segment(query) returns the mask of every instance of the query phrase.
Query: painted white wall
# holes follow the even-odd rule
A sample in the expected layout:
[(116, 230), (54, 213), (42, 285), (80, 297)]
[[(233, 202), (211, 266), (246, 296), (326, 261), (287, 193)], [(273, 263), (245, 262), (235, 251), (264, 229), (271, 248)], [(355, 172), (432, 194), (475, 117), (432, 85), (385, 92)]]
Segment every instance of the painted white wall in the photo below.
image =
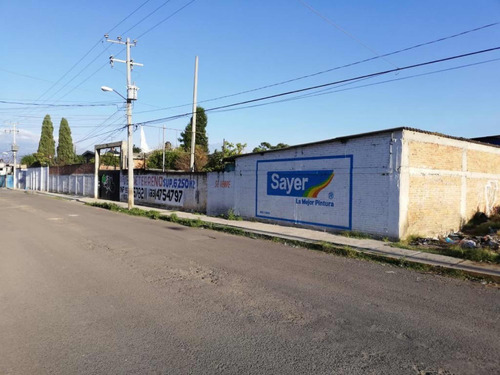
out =
[[(35, 168), (28, 168), (26, 171), (22, 171), (23, 174), (25, 174), (24, 187), (25, 189), (30, 190), (47, 191), (48, 189), (49, 167), (39, 167)], [(18, 188), (20, 185), (20, 179), (18, 173)]]
[(60, 193), (82, 196), (93, 197), (94, 175), (92, 174), (83, 174), (79, 175), (49, 175), (49, 192)]
[[(230, 208), (232, 201), (235, 213), (245, 217), (268, 220), (281, 224), (293, 224), (327, 230), (355, 230), (384, 236), (399, 237), (399, 175), (402, 147), (402, 131), (396, 131), (363, 136), (342, 140), (337, 140), (272, 152), (242, 156), (236, 159), (235, 173), (209, 174), (207, 210), (209, 214), (225, 212)], [(310, 200), (303, 201), (298, 191), (287, 194), (276, 193), (268, 185), (272, 182), (273, 172), (277, 172), (278, 178), (289, 178), (288, 182), (297, 181), (293, 178), (308, 178), (307, 182), (320, 182), (322, 174), (331, 171), (335, 174), (330, 184), (318, 193), (317, 197)], [(214, 187), (217, 180), (226, 179), (231, 181), (231, 189), (223, 191)], [(335, 206), (324, 206), (331, 201)], [(314, 181), (315, 173), (318, 178)]]
[(233, 210), (235, 206), (235, 194), (236, 190), (235, 185), (236, 176), (234, 171), (232, 172), (212, 172), (207, 174), (207, 187), (208, 191), (207, 198), (207, 214), (214, 216), (225, 214), (230, 210)]

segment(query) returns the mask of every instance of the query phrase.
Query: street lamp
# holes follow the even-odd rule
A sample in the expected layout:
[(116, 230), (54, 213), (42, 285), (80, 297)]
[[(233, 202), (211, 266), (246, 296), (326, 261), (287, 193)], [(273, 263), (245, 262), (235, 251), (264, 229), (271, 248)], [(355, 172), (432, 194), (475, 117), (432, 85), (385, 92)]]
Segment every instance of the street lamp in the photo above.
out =
[(127, 100), (124, 96), (117, 91), (112, 88), (111, 88), (107, 86), (101, 86), (101, 90), (105, 92), (114, 92), (119, 95), (119, 96), (125, 100)]
[(130, 89), (127, 90), (128, 95), (127, 99), (121, 94), (112, 88), (106, 86), (102, 86), (100, 90), (107, 92), (114, 92), (125, 100), (127, 104), (127, 118), (128, 140), (127, 150), (128, 156), (128, 210), (132, 209), (134, 204), (133, 189), (134, 185), (133, 176), (133, 170), (134, 166), (133, 161), (133, 144), (132, 121), (132, 100), (136, 100), (136, 95), (134, 99), (134, 97), (130, 95)]

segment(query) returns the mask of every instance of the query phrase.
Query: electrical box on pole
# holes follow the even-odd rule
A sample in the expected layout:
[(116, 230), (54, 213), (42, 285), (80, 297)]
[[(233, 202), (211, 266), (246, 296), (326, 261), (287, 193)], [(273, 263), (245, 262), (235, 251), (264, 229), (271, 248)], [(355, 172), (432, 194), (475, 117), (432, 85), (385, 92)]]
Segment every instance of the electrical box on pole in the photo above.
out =
[(135, 39), (131, 44), (130, 38), (126, 38), (125, 43), (120, 36), (115, 40), (108, 40), (109, 35), (105, 35), (106, 40), (109, 42), (126, 46), (126, 60), (115, 59), (112, 55), (110, 58), (111, 67), (116, 62), (125, 63), (127, 72), (126, 76), (127, 78), (127, 95), (126, 99), (127, 107), (127, 148), (128, 182), (128, 209), (133, 208), (134, 202), (133, 192), (134, 188), (133, 171), (134, 167), (133, 154), (133, 143), (132, 120), (132, 102), (137, 100), (137, 95), (138, 87), (132, 83), (131, 72), (134, 66), (143, 66), (143, 64), (134, 62), (131, 57), (130, 50), (131, 46), (136, 46), (137, 42)]

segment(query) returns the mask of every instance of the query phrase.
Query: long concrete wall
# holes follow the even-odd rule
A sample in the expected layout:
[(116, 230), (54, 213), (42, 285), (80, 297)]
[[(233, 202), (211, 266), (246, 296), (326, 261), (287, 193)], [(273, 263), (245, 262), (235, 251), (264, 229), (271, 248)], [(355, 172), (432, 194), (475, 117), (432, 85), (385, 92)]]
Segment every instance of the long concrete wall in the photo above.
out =
[(402, 156), (401, 213), (400, 230), (402, 238), (411, 235), (421, 235), (432, 236), (456, 231), (478, 211), (490, 214), (492, 209), (499, 204), (500, 172), (500, 148), (468, 141), (449, 138), (437, 135), (405, 130), (403, 139), (404, 149)]
[(208, 198), (207, 213), (212, 214), (219, 214), (233, 208), (236, 214), (249, 218), (255, 218), (285, 224), (312, 227), (325, 230), (353, 230), (391, 237), (399, 237), (399, 167), (402, 142), (402, 132), (398, 131), (328, 142), (273, 152), (243, 156), (236, 159), (235, 171), (231, 173), (213, 173), (208, 176)]
[(49, 191), (49, 167), (38, 167), (36, 168), (28, 168), (27, 170), (19, 171), (17, 175), (17, 188), (29, 190)]
[(82, 175), (49, 175), (49, 192), (69, 194), (81, 196), (94, 197), (94, 174), (84, 174)]
[(235, 199), (236, 185), (236, 176), (234, 171), (232, 172), (216, 172), (207, 174), (207, 187), (208, 191), (207, 198), (207, 214), (214, 216), (228, 213), (230, 210), (234, 210), (236, 203)]
[(65, 175), (53, 173), (52, 169), (48, 167), (38, 167), (36, 168), (30, 168), (17, 172), (17, 188), (25, 190), (47, 191), (50, 192), (92, 197), (94, 194), (94, 174), (73, 174)]
[[(147, 205), (205, 213), (207, 205), (207, 177), (205, 173), (168, 173), (166, 174), (138, 174), (134, 175), (134, 202), (137, 204), (143, 204)], [(120, 180), (120, 201), (127, 201), (128, 193), (128, 180), (126, 175), (121, 175)]]

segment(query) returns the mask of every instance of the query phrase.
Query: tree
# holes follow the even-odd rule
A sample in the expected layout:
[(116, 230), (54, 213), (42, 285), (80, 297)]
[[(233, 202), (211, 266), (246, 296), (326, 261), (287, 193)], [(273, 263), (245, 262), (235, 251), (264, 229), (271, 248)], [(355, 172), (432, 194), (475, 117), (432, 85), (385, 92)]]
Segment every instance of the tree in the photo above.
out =
[(60, 123), (58, 144), (57, 151), (57, 163), (60, 165), (64, 165), (71, 164), (75, 162), (75, 152), (74, 154), (71, 132), (68, 122), (65, 118), (62, 118)]
[(142, 151), (142, 149), (134, 144), (133, 147), (133, 153), (141, 153)]
[[(206, 151), (201, 146), (197, 145), (195, 148), (195, 172), (202, 171), (206, 164), (207, 164), (208, 158)], [(183, 170), (187, 171), (190, 167), (190, 152), (182, 150), (181, 151), (178, 158), (175, 163), (175, 169), (179, 170)]]
[[(207, 118), (204, 108), (200, 107), (197, 107), (196, 118), (196, 132), (195, 143), (197, 146), (201, 146), (202, 150), (208, 153), (208, 138), (206, 134)], [(192, 116), (189, 123), (186, 127), (184, 132), (181, 132), (179, 139), (180, 145), (183, 149), (187, 151), (191, 149), (192, 129)]]
[(205, 171), (224, 171), (227, 163), (223, 160), (229, 157), (242, 154), (242, 153), (246, 146), (246, 144), (237, 143), (236, 145), (225, 140), (221, 151), (215, 150), (212, 154), (208, 156), (208, 161), (205, 167)]
[(100, 156), (100, 165), (119, 167), (120, 165), (120, 157), (117, 155), (111, 152), (106, 152), (106, 153)]
[(257, 152), (261, 152), (271, 150), (280, 149), (284, 148), (289, 147), (289, 145), (282, 143), (278, 143), (278, 144), (274, 146), (267, 142), (261, 142), (259, 146), (255, 147), (252, 152), (256, 153)]
[(55, 143), (53, 135), (53, 125), (51, 120), (50, 115), (47, 114), (44, 119), (42, 125), (41, 133), (38, 150), (36, 156), (41, 165), (51, 165), (55, 154)]
[(34, 166), (39, 166), (40, 164), (37, 158), (35, 153), (32, 154), (24, 155), (21, 159), (20, 163), (29, 167)]
[[(153, 151), (152, 151), (147, 160), (147, 169), (162, 169), (163, 165), (163, 149), (158, 149)], [(165, 170), (171, 170), (175, 169), (175, 165), (181, 153), (185, 153), (185, 151), (178, 149), (172, 150), (165, 150)]]

